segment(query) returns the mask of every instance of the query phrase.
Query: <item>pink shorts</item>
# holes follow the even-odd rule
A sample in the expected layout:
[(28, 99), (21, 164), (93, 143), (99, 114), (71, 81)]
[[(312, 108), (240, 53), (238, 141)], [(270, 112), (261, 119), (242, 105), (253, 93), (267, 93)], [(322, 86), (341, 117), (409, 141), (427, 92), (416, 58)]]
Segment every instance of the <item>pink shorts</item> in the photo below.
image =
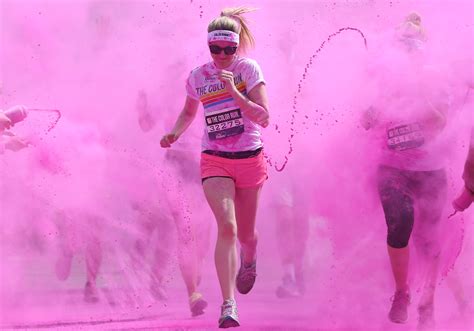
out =
[(201, 169), (201, 177), (203, 181), (208, 178), (213, 177), (227, 177), (233, 179), (234, 183), (237, 188), (249, 188), (259, 186), (268, 178), (266, 163), (262, 152), (257, 155), (258, 156), (241, 159), (231, 159), (218, 156), (201, 153), (201, 159), (200, 163)]

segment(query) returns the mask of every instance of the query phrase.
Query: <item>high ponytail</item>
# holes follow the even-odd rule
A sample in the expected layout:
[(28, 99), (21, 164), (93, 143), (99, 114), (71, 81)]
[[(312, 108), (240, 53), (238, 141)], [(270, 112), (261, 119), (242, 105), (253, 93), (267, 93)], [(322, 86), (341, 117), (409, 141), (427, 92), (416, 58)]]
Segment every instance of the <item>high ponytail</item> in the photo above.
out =
[(244, 14), (255, 11), (255, 8), (245, 7), (237, 7), (233, 8), (227, 8), (223, 9), (219, 17), (216, 18), (210, 22), (208, 28), (208, 33), (217, 30), (225, 30), (232, 31), (239, 34), (239, 49), (243, 52), (255, 46), (255, 40), (250, 30), (248, 25), (248, 21), (243, 17)]

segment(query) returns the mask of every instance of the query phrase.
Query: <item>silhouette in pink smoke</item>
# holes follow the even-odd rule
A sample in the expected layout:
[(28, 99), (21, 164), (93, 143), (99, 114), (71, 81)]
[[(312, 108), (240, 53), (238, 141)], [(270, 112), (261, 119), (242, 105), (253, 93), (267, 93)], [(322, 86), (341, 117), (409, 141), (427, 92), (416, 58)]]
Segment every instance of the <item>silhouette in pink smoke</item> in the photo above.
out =
[[(183, 150), (168, 150), (165, 156), (167, 174), (160, 172), (154, 174), (162, 184), (163, 189), (158, 195), (157, 188), (148, 188), (155, 192), (150, 196), (160, 196), (161, 203), (152, 199), (134, 199), (131, 203), (134, 210), (138, 212), (138, 222), (141, 235), (135, 245), (137, 254), (142, 259), (150, 249), (154, 251), (151, 264), (151, 280), (150, 291), (157, 300), (165, 300), (169, 297), (166, 292), (166, 272), (171, 256), (172, 243), (170, 233), (173, 223), (177, 231), (178, 247), (178, 260), (181, 274), (187, 288), (189, 305), (192, 316), (197, 316), (203, 314), (207, 304), (198, 288), (201, 281), (201, 266), (208, 247), (209, 227), (204, 226), (206, 230), (196, 237), (197, 219), (190, 214), (189, 198), (193, 193), (187, 195), (183, 194), (183, 182), (188, 184), (187, 190), (192, 190), (193, 186), (199, 186), (199, 174), (190, 170), (197, 168), (197, 161), (194, 160), (189, 151)], [(148, 133), (155, 127), (156, 123), (151, 114), (153, 108), (148, 105), (146, 91), (140, 90), (137, 97), (136, 107), (139, 127), (144, 133)], [(181, 191), (179, 199), (172, 199), (169, 193), (175, 189)], [(150, 240), (154, 232), (158, 236), (156, 247), (152, 248)], [(177, 177), (172, 179), (170, 172)], [(197, 196), (191, 198), (196, 200)]]

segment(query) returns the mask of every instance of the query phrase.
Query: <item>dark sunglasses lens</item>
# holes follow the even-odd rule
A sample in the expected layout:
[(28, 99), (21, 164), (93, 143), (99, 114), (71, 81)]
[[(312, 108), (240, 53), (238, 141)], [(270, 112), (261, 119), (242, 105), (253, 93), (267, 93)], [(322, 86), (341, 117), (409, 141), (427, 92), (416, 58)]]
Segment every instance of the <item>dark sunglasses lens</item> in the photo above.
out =
[(224, 51), (226, 55), (231, 55), (235, 54), (235, 53), (237, 49), (237, 47), (228, 46), (224, 48)]
[(220, 54), (224, 49), (224, 53), (227, 55), (232, 55), (236, 53), (237, 47), (233, 46), (228, 46), (224, 48), (222, 48), (216, 45), (209, 45), (210, 52), (213, 54)]
[(218, 46), (214, 45), (209, 45), (210, 52), (213, 54), (219, 54), (222, 50), (223, 49)]

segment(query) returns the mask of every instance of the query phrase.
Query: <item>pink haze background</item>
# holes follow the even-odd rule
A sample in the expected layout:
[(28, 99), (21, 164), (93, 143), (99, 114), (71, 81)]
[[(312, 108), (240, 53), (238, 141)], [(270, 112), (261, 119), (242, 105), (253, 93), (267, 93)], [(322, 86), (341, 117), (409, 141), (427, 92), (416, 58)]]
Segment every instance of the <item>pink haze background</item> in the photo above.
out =
[[(216, 224), (205, 202), (197, 175), (202, 124), (199, 116), (174, 149), (186, 153), (188, 159), (183, 165), (190, 178), (182, 178), (183, 171), (167, 159), (158, 142), (163, 133), (170, 129), (185, 100), (185, 79), (192, 69), (210, 60), (205, 41), (207, 24), (223, 8), (242, 4), (236, 1), (91, 1), (1, 0), (0, 5), (0, 109), (20, 104), (33, 108), (61, 110), (62, 116), (55, 128), (47, 132), (55, 114), (31, 112), (26, 121), (15, 126), (14, 132), (31, 140), (33, 145), (17, 153), (8, 152), (0, 156), (0, 215), (1, 225), (0, 327), (49, 328), (131, 329), (135, 328), (214, 329), (221, 301), (212, 256)], [(247, 55), (261, 64), (270, 98), (271, 125), (264, 130), (265, 152), (273, 164), (262, 196), (258, 218), (259, 242), (259, 269), (257, 285), (250, 295), (237, 297), (244, 329), (405, 330), (407, 326), (391, 325), (386, 318), (394, 285), (386, 252), (386, 227), (375, 186), (376, 148), (368, 133), (360, 127), (359, 118), (381, 86), (373, 82), (388, 63), (392, 72), (385, 84), (403, 87), (410, 79), (411, 70), (392, 44), (395, 27), (413, 10), (420, 14), (428, 37), (423, 62), (436, 70), (436, 80), (446, 86), (452, 105), (444, 148), (438, 154), (449, 159), (449, 192), (443, 222), (443, 267), (436, 299), (436, 318), (441, 329), (472, 329), (472, 319), (461, 320), (449, 282), (461, 286), (469, 299), (471, 315), (473, 292), (472, 209), (447, 220), (451, 201), (462, 188), (461, 173), (468, 146), (474, 101), (467, 87), (473, 84), (473, 2), (463, 1), (249, 1), (260, 10), (248, 15), (258, 46)], [(277, 237), (275, 204), (291, 189), (295, 209), (295, 223), (300, 224), (298, 204), (309, 207), (309, 233), (304, 260), (308, 290), (303, 299), (280, 300), (274, 294), (282, 273), (278, 249), (285, 249), (288, 239)], [(211, 304), (203, 317), (189, 319), (186, 294), (177, 263), (176, 227), (164, 221), (176, 208), (197, 229), (196, 238), (205, 239), (202, 291)], [(148, 292), (150, 253), (137, 268), (132, 255), (135, 240), (143, 236), (131, 203), (155, 203), (164, 220), (152, 242), (163, 243), (172, 256), (165, 268), (171, 296), (168, 302), (155, 302)], [(100, 242), (102, 262), (98, 280), (102, 301), (92, 306), (82, 302), (82, 290), (85, 281), (84, 252), (90, 243)], [(76, 254), (70, 278), (62, 282), (57, 279), (54, 270), (60, 247), (65, 241)], [(139, 128), (136, 110), (140, 93), (145, 93), (147, 105), (157, 125), (146, 134)], [(423, 270), (423, 261), (413, 253), (411, 275), (415, 304)], [(59, 210), (70, 210), (71, 220), (59, 224), (54, 215)], [(367, 49), (361, 33), (346, 29), (327, 41), (328, 36), (347, 26), (361, 31), (367, 40)], [(416, 325), (414, 303), (408, 328)], [(284, 162), (287, 155), (289, 160), (283, 171), (276, 171)]]

